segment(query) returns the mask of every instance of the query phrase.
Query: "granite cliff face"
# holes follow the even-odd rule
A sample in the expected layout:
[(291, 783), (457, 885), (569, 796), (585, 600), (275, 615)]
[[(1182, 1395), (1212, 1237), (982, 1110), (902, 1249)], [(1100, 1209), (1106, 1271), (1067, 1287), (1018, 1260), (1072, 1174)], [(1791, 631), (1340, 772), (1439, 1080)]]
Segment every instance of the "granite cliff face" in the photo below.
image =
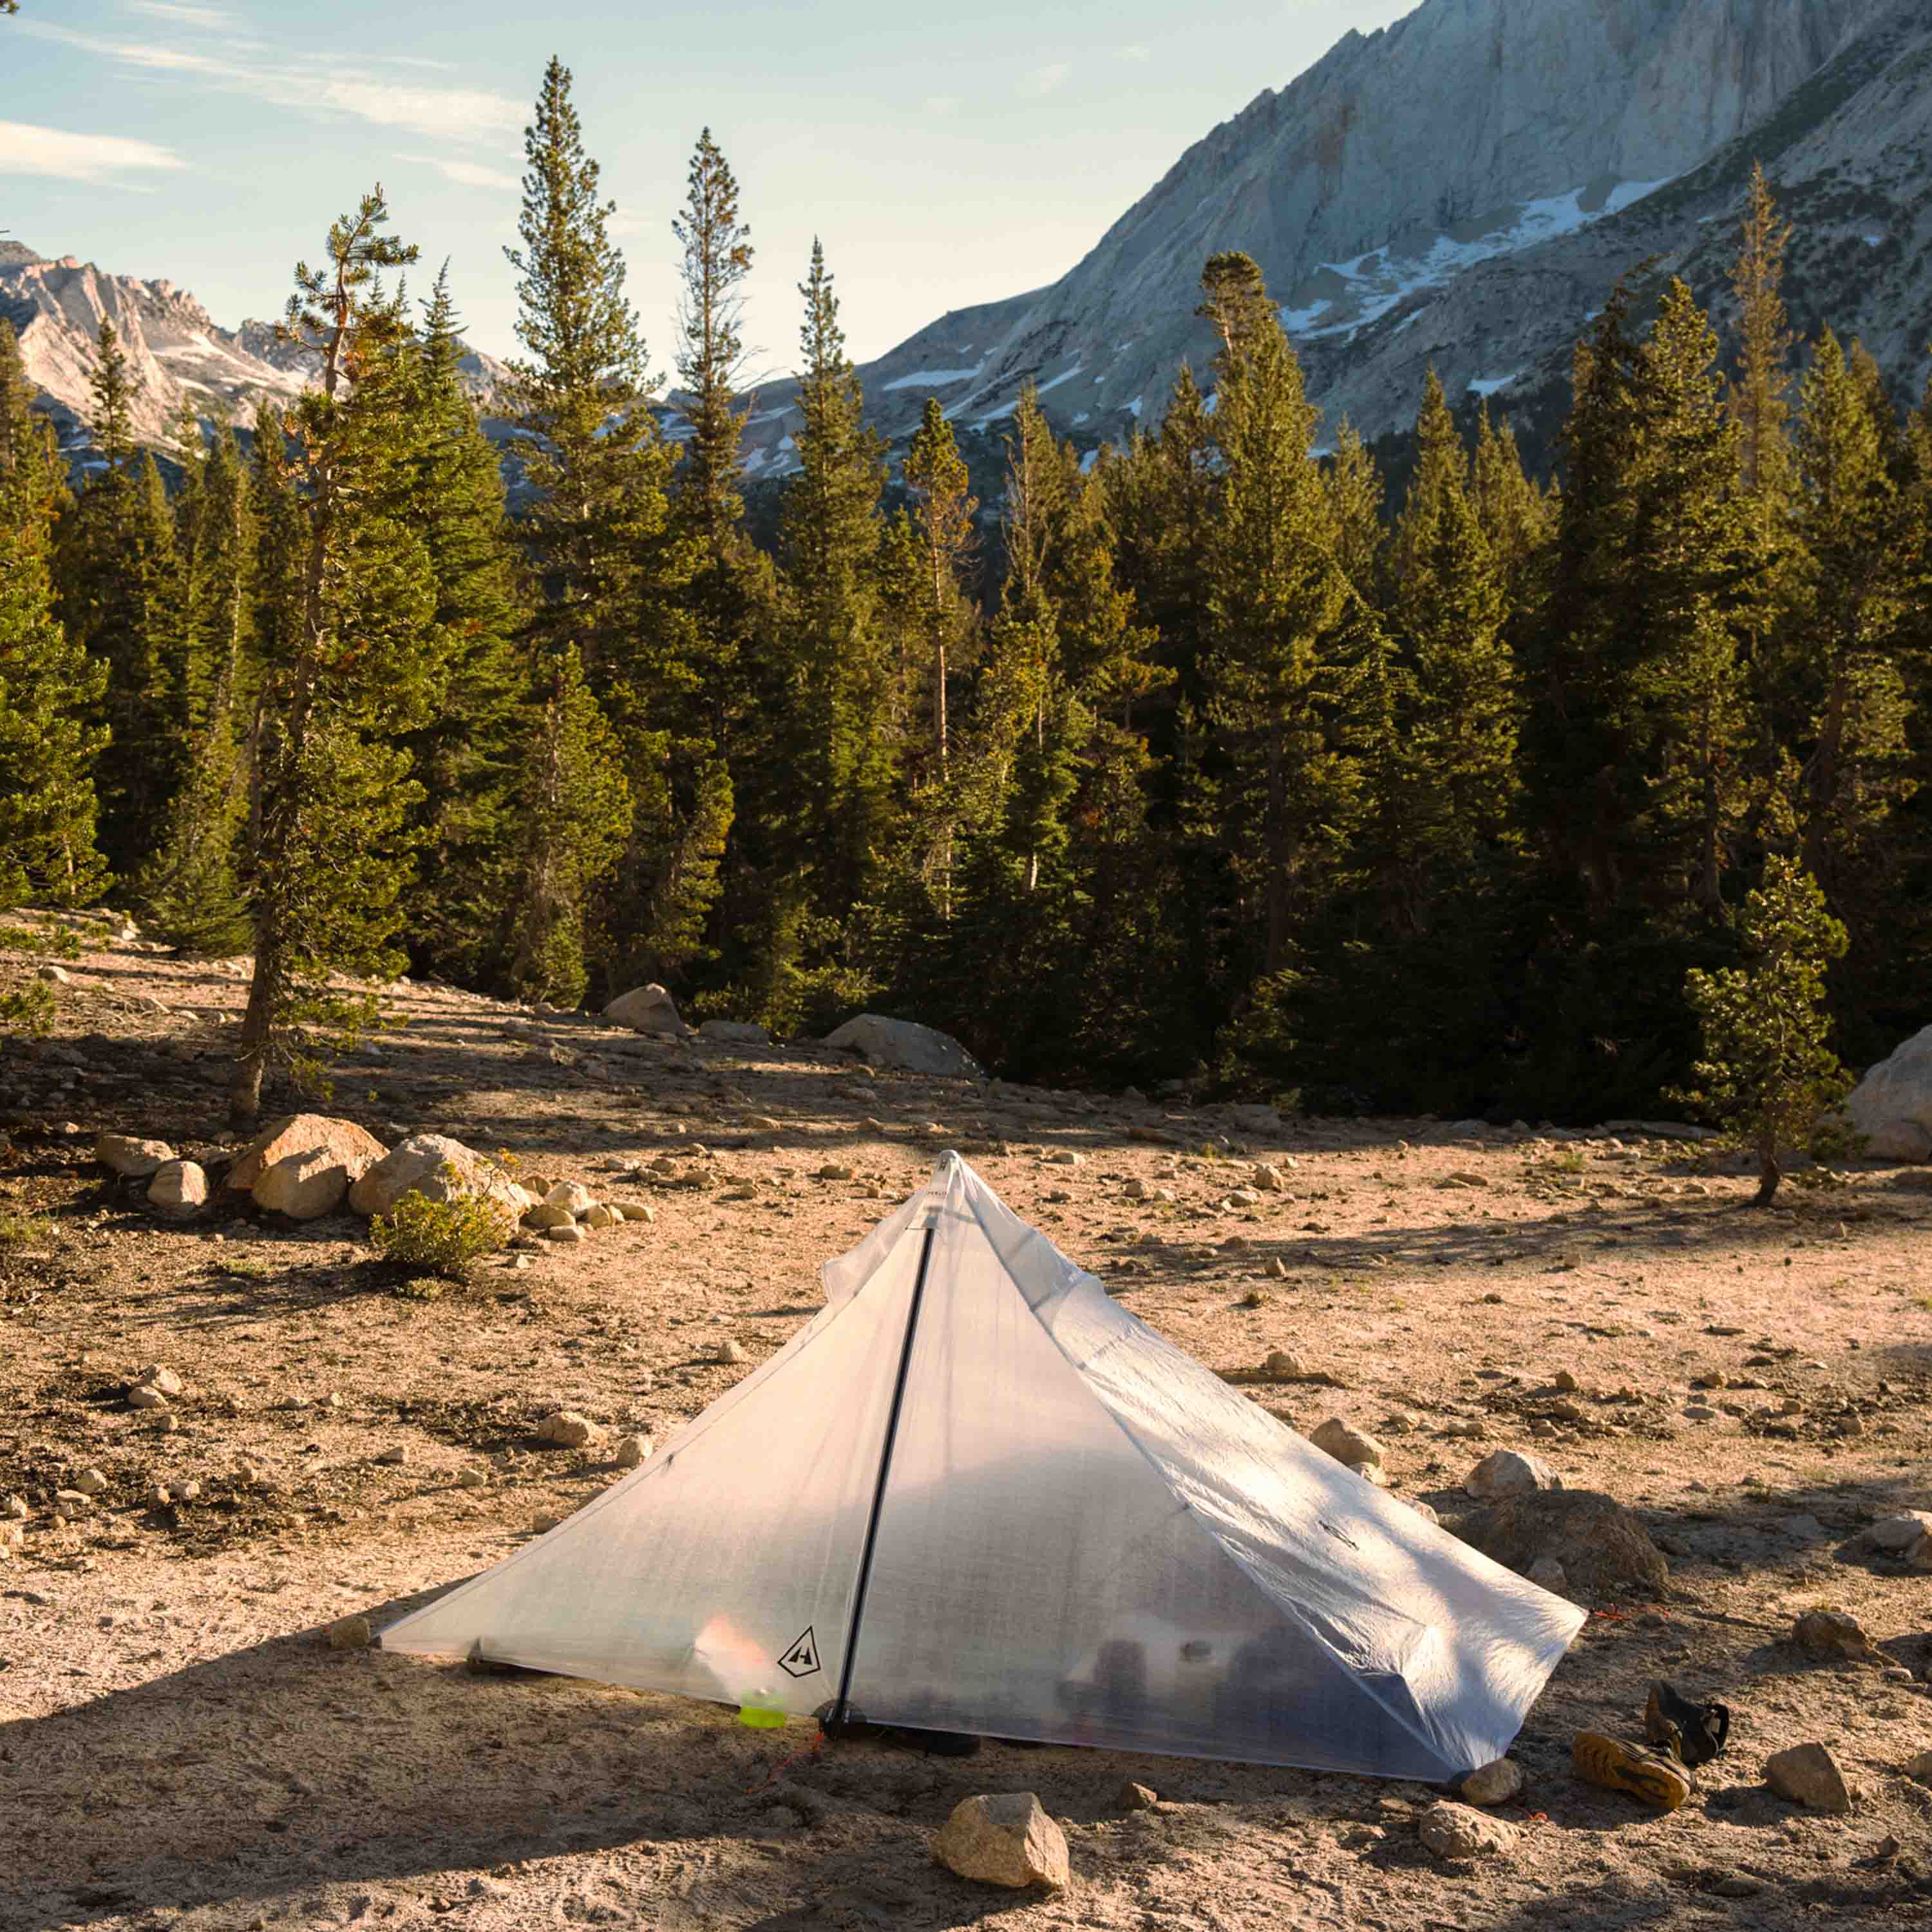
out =
[[(1084, 445), (1114, 440), (1157, 416), (1182, 358), (1205, 365), (1211, 346), (1193, 314), (1201, 265), (1215, 250), (1239, 248), (1260, 261), (1303, 354), (1316, 399), (1372, 435), (1410, 420), (1430, 358), (1454, 387), (1493, 393), (1539, 377), (1538, 358), (1570, 343), (1615, 277), (1657, 250), (1702, 268), (1700, 247), (1734, 210), (1742, 179), (1735, 167), (1689, 196), (1678, 190), (1720, 154), (1761, 152), (1796, 212), (1821, 212), (1810, 184), (1830, 168), (1875, 169), (1904, 183), (1924, 155), (1867, 116), (1903, 112), (1932, 85), (1922, 70), (1900, 70), (1867, 104), (1815, 88), (1834, 62), (1866, 67), (1880, 42), (1900, 56), (1927, 9), (1896, 0), (1427, 0), (1412, 15), (1375, 35), (1352, 34), (1287, 88), (1264, 94), (1191, 148), (1063, 280), (1049, 288), (943, 317), (862, 371), (874, 420), (895, 442), (910, 433), (926, 394), (938, 394), (959, 428), (997, 436), (1026, 380), (1036, 381), (1055, 423)], [(780, 474), (790, 464), (788, 386), (762, 391), (750, 434), (754, 466)], [(1889, 230), (1891, 202), (1873, 198), (1850, 218)], [(1720, 292), (1721, 274), (1700, 282), (1707, 297)], [(1833, 289), (1835, 315), (1852, 291)]]

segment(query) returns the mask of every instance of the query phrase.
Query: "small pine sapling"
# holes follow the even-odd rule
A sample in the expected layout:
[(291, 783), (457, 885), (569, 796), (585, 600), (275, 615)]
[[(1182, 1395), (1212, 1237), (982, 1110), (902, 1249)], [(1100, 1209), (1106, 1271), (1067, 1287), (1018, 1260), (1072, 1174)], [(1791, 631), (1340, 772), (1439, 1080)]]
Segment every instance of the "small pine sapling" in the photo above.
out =
[(1810, 874), (1790, 859), (1772, 857), (1762, 884), (1747, 900), (1742, 923), (1745, 964), (1710, 974), (1694, 968), (1687, 976), (1686, 999), (1700, 1024), (1702, 1055), (1694, 1068), (1700, 1086), (1682, 1094), (1756, 1155), (1760, 1172), (1757, 1205), (1771, 1203), (1783, 1178), (1784, 1149), (1808, 1144), (1850, 1090), (1850, 1078), (1828, 1044), (1831, 1024), (1824, 998), (1826, 970), (1847, 950), (1846, 928), (1827, 910), (1823, 894)]

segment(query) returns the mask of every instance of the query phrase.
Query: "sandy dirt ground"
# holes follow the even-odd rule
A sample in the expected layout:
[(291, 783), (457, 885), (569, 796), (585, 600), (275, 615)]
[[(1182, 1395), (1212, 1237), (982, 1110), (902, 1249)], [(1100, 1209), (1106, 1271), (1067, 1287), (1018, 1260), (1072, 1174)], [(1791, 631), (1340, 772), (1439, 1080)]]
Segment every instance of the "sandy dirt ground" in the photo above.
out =
[[(329, 1107), (383, 1138), (434, 1130), (658, 1211), (578, 1245), (493, 1259), (467, 1292), (404, 1299), (352, 1216), (275, 1226), (243, 1202), (173, 1226), (92, 1159), (98, 1130), (155, 1135), (187, 1153), (232, 1149), (219, 1103), (246, 982), (234, 965), (179, 964), (132, 943), (74, 962), (51, 1040), (0, 1052), (0, 1490), (27, 1505), (0, 1556), (0, 1928), (71, 1927), (827, 1928), (1368, 1928), (1372, 1931), (1932, 1924), (1932, 1788), (1904, 1769), (1932, 1741), (1932, 1577), (1864, 1551), (1858, 1534), (1883, 1515), (1932, 1504), (1932, 1202), (1925, 1175), (1865, 1166), (1755, 1213), (1750, 1181), (1678, 1143), (1390, 1119), (1236, 1132), (1226, 1110), (874, 1075), (821, 1049), (663, 1042), (427, 986), (399, 989), (396, 1030), (344, 1065)], [(714, 1707), (554, 1678), (484, 1675), (320, 1640), (346, 1614), (380, 1623), (500, 1558), (618, 1478), (606, 1444), (627, 1430), (664, 1438), (782, 1343), (820, 1302), (818, 1271), (918, 1184), (950, 1146), (1147, 1322), (1304, 1431), (1336, 1414), (1382, 1437), (1391, 1488), (1457, 1518), (1464, 1474), (1490, 1449), (1520, 1447), (1635, 1510), (1671, 1565), (1661, 1602), (1600, 1602), (1517, 1742), (1527, 1789), (1498, 1813), (1522, 1830), (1510, 1856), (1455, 1868), (1422, 1847), (1414, 1821), (1438, 1792), (1354, 1777), (993, 1744), (960, 1761), (871, 1744), (813, 1749), (810, 1726), (754, 1732)], [(1682, 1811), (1659, 1816), (1571, 1774), (1570, 1738), (1583, 1726), (1634, 1735), (1657, 1676), (1732, 1706), (1732, 1739)], [(963, 1796), (1032, 1790), (1067, 1831), (1073, 1882), (1053, 1897), (976, 1887), (933, 1862), (933, 1836)], [(1766, 1788), (1766, 1756), (1809, 1740), (1828, 1744), (1857, 1791), (1848, 1816), (1808, 1812)], [(1864, 1665), (1820, 1664), (1788, 1641), (1794, 1616), (1827, 1604), (1859, 1618), (1880, 1653)], [(544, 1447), (533, 1425), (565, 1402), (608, 1432), (588, 1450)], [(160, 1363), (186, 1386), (165, 1412), (130, 1408), (130, 1381)], [(54, 1522), (55, 1495), (96, 1468), (107, 1486), (71, 1524)], [(1274, 1350), (1300, 1355), (1324, 1382), (1252, 1382)], [(1232, 1200), (1258, 1158), (1282, 1164), (1287, 1190)], [(1155, 1789), (1157, 1809), (1124, 1812), (1125, 1779)], [(156, 1483), (194, 1498), (150, 1508)]]

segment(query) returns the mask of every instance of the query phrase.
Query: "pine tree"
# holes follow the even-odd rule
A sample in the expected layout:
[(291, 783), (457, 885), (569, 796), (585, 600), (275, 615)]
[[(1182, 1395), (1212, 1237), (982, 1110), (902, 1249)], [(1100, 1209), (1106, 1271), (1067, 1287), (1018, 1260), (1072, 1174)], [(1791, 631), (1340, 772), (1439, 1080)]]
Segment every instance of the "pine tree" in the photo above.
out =
[(950, 754), (949, 677), (959, 665), (960, 649), (970, 625), (965, 580), (976, 548), (974, 519), (978, 501), (969, 494), (968, 473), (949, 422), (936, 398), (928, 398), (903, 465), (904, 480), (913, 499), (919, 563), (916, 622), (922, 660), (917, 672), (928, 690), (931, 741), (940, 782), (947, 776)]
[(599, 198), (599, 165), (585, 152), (568, 69), (552, 58), (526, 133), (519, 248), (505, 250), (518, 276), (517, 334), (526, 355), (511, 364), (515, 425), (525, 434), (524, 472), (532, 500), (516, 527), (544, 597), (530, 622), (531, 645), (554, 654), (575, 643), (595, 690), (640, 682), (641, 664), (664, 655), (663, 635), (678, 628), (674, 604), (689, 568), (669, 537), (668, 487), (674, 456), (661, 440), (648, 403), (655, 388), (634, 311), (624, 294), (625, 260), (608, 233), (616, 204)]
[(608, 233), (616, 204), (600, 198), (598, 164), (586, 153), (567, 68), (550, 60), (526, 134), (520, 249), (506, 251), (519, 276), (517, 332), (527, 356), (512, 365), (518, 424), (527, 437), (525, 473), (534, 501), (515, 526), (541, 596), (526, 635), (538, 687), (551, 688), (564, 649), (579, 650), (586, 686), (623, 747), (624, 770), (636, 818), (622, 858), (597, 890), (598, 911), (590, 922), (593, 973), (607, 980), (630, 977), (638, 956), (656, 943), (645, 922), (664, 884), (653, 867), (668, 862), (656, 810), (673, 726), (665, 716), (693, 703), (694, 627), (686, 597), (696, 554), (671, 517), (669, 488), (676, 454), (660, 436), (648, 401), (656, 386), (625, 288), (625, 260)]
[(1743, 484), (1766, 518), (1774, 518), (1786, 497), (1790, 479), (1790, 451), (1786, 434), (1793, 338), (1782, 292), (1784, 261), (1792, 230), (1780, 215), (1760, 163), (1754, 163), (1739, 248), (1732, 272), (1732, 288), (1739, 308), (1738, 372), (1728, 391), (1727, 405), (1742, 433), (1739, 458)]
[(786, 596), (785, 650), (793, 793), (784, 808), (792, 866), (808, 877), (813, 911), (833, 919), (868, 896), (892, 835), (893, 796), (901, 750), (888, 640), (880, 620), (875, 558), (880, 538), (880, 499), (886, 472), (882, 441), (862, 423), (862, 394), (846, 350), (832, 278), (815, 240), (803, 297), (796, 475), (786, 484), (779, 532)]
[(1745, 964), (1711, 974), (1693, 969), (1686, 979), (1686, 998), (1700, 1026), (1702, 1053), (1694, 1070), (1700, 1086), (1683, 1096), (1742, 1141), (1758, 1160), (1760, 1179), (1756, 1205), (1769, 1206), (1783, 1178), (1784, 1148), (1804, 1145), (1850, 1090), (1852, 1082), (1829, 1046), (1830, 1023), (1825, 998), (1826, 972), (1847, 950), (1846, 928), (1829, 915), (1817, 884), (1796, 863), (1774, 854), (1767, 862), (1763, 883), (1749, 896), (1741, 923)]
[(1432, 364), (1426, 378), (1424, 396), (1414, 427), (1415, 460), (1402, 510), (1397, 518), (1390, 540), (1389, 568), (1392, 595), (1399, 599), (1405, 580), (1417, 568), (1419, 554), (1432, 544), (1438, 514), (1448, 492), (1466, 490), (1470, 479), (1470, 460), (1448, 405), (1446, 392)]
[(566, 646), (556, 665), (539, 728), (532, 737), (517, 796), (517, 820), (522, 828), (520, 869), (508, 942), (508, 982), (520, 997), (574, 1005), (584, 991), (586, 926), (597, 884), (614, 865), (631, 834), (632, 814), (621, 744), (598, 710), (574, 647)]
[(488, 976), (517, 847), (511, 797), (517, 783), (522, 675), (514, 640), (527, 616), (515, 584), (500, 459), (479, 426), (461, 376), (464, 348), (446, 264), (424, 304), (410, 403), (413, 449), (400, 512), (424, 543), (437, 591), (434, 623), (446, 647), (446, 698), (425, 724), (403, 737), (423, 800), (412, 822), (424, 882), (407, 901), (409, 949), (419, 966), (472, 983)]
[(1335, 530), (1336, 561), (1358, 595), (1371, 602), (1378, 597), (1378, 573), (1384, 537), (1382, 520), (1384, 485), (1373, 455), (1346, 417), (1337, 426), (1334, 454), (1325, 470), (1330, 520)]
[(1203, 274), (1204, 312), (1221, 337), (1214, 432), (1224, 470), (1222, 493), (1208, 557), (1208, 609), (1214, 624), (1211, 720), (1232, 766), (1222, 820), (1240, 874), (1254, 893), (1258, 972), (1265, 980), (1288, 964), (1297, 914), (1360, 811), (1363, 776), (1357, 748), (1339, 725), (1358, 684), (1354, 651), (1338, 644), (1355, 598), (1336, 562), (1334, 536), (1319, 470), (1310, 458), (1317, 414), (1305, 398), (1300, 367), (1256, 266), (1246, 256), (1218, 256)]
[(1503, 577), (1511, 614), (1526, 614), (1540, 596), (1538, 577), (1554, 532), (1555, 514), (1552, 503), (1525, 472), (1512, 426), (1505, 420), (1499, 428), (1492, 424), (1486, 402), (1479, 413), (1472, 470), (1472, 499), (1484, 534)]
[[(53, 615), (51, 563), (56, 526), (66, 493), (50, 427), (31, 412), (31, 396), (12, 327), (0, 317), (0, 911), (33, 901), (69, 908), (91, 903), (106, 886), (106, 874), (94, 844), (97, 810), (93, 772), (106, 736), (92, 720), (105, 686), (105, 674), (67, 634)], [(31, 1003), (0, 994), (0, 1022), (11, 1024), (32, 1018)]]
[(139, 866), (181, 778), (180, 600), (171, 517), (157, 469), (135, 446), (131, 421), (139, 386), (111, 320), (104, 316), (98, 333), (90, 430), (98, 458), (62, 526), (57, 549), (58, 613), (65, 629), (107, 673), (100, 717), (112, 735), (113, 755), (101, 766), (101, 850), (118, 872)]
[(246, 950), (251, 928), (248, 908), (238, 876), (238, 851), (248, 802), (238, 727), (247, 714), (243, 652), (249, 631), (257, 536), (247, 473), (231, 429), (224, 423), (208, 444), (191, 415), (184, 422), (178, 445), (185, 477), (177, 512), (182, 605), (181, 703), (185, 775), (170, 806), (160, 840), (135, 882), (135, 901), (150, 936), (193, 956), (224, 957)]
[(395, 513), (406, 490), (410, 364), (407, 316), (380, 281), (383, 271), (413, 262), (417, 251), (387, 235), (388, 209), (380, 188), (331, 226), (321, 267), (299, 263), (283, 330), (317, 359), (320, 381), (291, 410), (290, 445), (269, 460), (286, 464), (302, 537), (298, 586), (284, 587), (296, 617), (279, 655), (263, 662), (259, 736), (259, 826), (254, 842), (254, 968), (229, 1102), (238, 1123), (256, 1117), (266, 1075), (278, 1063), (313, 1078), (326, 1036), (368, 1018), (374, 999), (340, 992), (338, 975), (386, 980), (403, 964), (394, 944), (410, 865), (407, 818), (418, 799), (398, 736), (419, 728), (444, 696), (442, 652), (435, 626), (436, 587), (425, 545)]
[(685, 251), (679, 324), (678, 375), (683, 390), (682, 416), (688, 433), (678, 496), (680, 513), (698, 538), (708, 560), (715, 564), (724, 560), (742, 514), (741, 438), (742, 423), (736, 397), (746, 370), (741, 285), (750, 272), (753, 255), (749, 229), (740, 221), (739, 190), (734, 176), (707, 128), (701, 131), (688, 167), (687, 200), (672, 230)]
[[(1893, 412), (1826, 331), (1804, 382), (1796, 454), (1802, 478), (1796, 527), (1806, 563), (1783, 654), (1789, 747), (1800, 764), (1798, 813), (1804, 867), (1835, 902), (1852, 895), (1860, 874), (1870, 878), (1882, 826), (1908, 788), (1910, 695), (1905, 674), (1915, 614), (1909, 554), (1910, 505), (1887, 459)], [(1881, 913), (1867, 896), (1864, 913)]]

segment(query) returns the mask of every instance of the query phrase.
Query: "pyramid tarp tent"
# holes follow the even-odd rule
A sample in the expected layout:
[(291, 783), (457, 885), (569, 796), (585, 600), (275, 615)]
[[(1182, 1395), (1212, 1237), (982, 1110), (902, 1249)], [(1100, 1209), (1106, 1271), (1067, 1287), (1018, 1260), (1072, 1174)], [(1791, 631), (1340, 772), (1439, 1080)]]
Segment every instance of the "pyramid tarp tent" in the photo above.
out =
[(695, 1419), (648, 1463), (538, 1540), (385, 1630), (386, 1649), (493, 1660), (802, 1716), (832, 1705), (877, 1724), (1441, 1780), (1502, 1756), (1583, 1618), (1581, 1611), (1488, 1560), (1307, 1443), (1112, 1301), (1100, 1284), (1006, 1208), (962, 1160), (946, 1155), (930, 1184), (825, 1274), (828, 1305), (782, 1348)]

